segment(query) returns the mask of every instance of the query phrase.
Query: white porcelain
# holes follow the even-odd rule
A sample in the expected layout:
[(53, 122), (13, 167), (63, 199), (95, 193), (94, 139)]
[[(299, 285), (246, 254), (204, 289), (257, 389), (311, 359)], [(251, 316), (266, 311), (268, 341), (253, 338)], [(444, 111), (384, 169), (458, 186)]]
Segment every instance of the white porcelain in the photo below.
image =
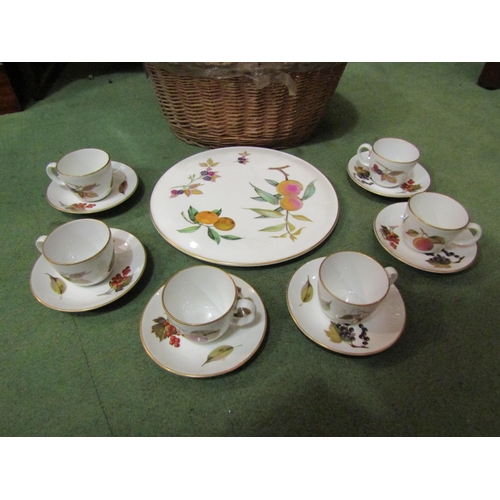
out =
[(38, 301), (49, 308), (64, 312), (81, 312), (100, 308), (119, 299), (128, 292), (136, 285), (143, 273), (146, 265), (146, 254), (144, 248), (138, 239), (130, 233), (119, 229), (111, 228), (112, 238), (115, 255), (115, 261), (109, 279), (93, 286), (87, 287), (82, 287), (66, 281), (59, 273), (55, 272), (52, 267), (41, 254), (32, 270), (30, 278), (30, 285), (33, 294)]
[(91, 214), (104, 211), (116, 207), (131, 197), (138, 187), (138, 177), (134, 170), (130, 167), (120, 162), (112, 161), (112, 189), (108, 196), (100, 200), (90, 200), (80, 201), (75, 199), (75, 195), (66, 187), (54, 181), (49, 184), (46, 194), (48, 202), (56, 209), (64, 212), (76, 214)]
[(67, 154), (57, 162), (49, 163), (46, 167), (46, 172), (50, 179), (60, 185), (68, 188), (78, 198), (85, 201), (98, 200), (105, 198), (110, 192), (112, 187), (112, 174), (111, 161), (108, 153), (102, 150), (93, 148), (86, 148), (71, 152)]
[(453, 244), (463, 246), (474, 244), (479, 240), (482, 234), (481, 228), (478, 224), (470, 222), (469, 215), (466, 210), (460, 203), (448, 196), (438, 193), (429, 192), (419, 194), (409, 200), (403, 219), (403, 239), (406, 245), (412, 250), (423, 253), (433, 252), (437, 253)]
[[(374, 221), (374, 231), (378, 240), (385, 250), (399, 260), (415, 268), (430, 272), (444, 274), (457, 272), (467, 268), (474, 262), (477, 255), (477, 245), (460, 246), (453, 244), (448, 248), (436, 253), (422, 253), (412, 250), (402, 241), (403, 235), (402, 225), (407, 205), (406, 202), (392, 204), (381, 210)], [(456, 243), (460, 243), (460, 237), (468, 237), (464, 234), (458, 237)]]
[(289, 311), (298, 328), (310, 339), (325, 348), (338, 353), (353, 356), (364, 356), (378, 353), (392, 346), (400, 337), (405, 327), (406, 321), (406, 314), (404, 302), (400, 293), (395, 285), (391, 285), (388, 293), (378, 308), (361, 323), (353, 325), (349, 325), (332, 321), (323, 314), (318, 296), (319, 270), (324, 258), (319, 258), (308, 262), (300, 267), (293, 275), (288, 286), (286, 299)]
[[(412, 177), (402, 184), (396, 187), (387, 188), (379, 185), (374, 182), (369, 168), (361, 165), (357, 159), (357, 154), (350, 159), (347, 170), (350, 177), (357, 185), (368, 191), (385, 197), (396, 198), (408, 198), (413, 196), (417, 193), (426, 191), (430, 187), (431, 181), (430, 175), (424, 167), (419, 162), (415, 165)], [(361, 155), (363, 159), (368, 159), (368, 153), (364, 151)]]
[[(357, 156), (358, 162), (363, 166), (369, 168), (373, 181), (380, 186), (388, 188), (396, 187), (408, 181), (413, 175), (414, 168), (420, 157), (420, 153), (417, 147), (407, 141), (397, 138), (383, 138), (378, 140), (372, 145), (368, 143), (363, 143), (358, 147)], [(368, 157), (366, 160), (362, 153), (368, 150)]]
[(92, 286), (104, 280), (111, 272), (114, 262), (114, 250), (111, 232), (107, 225), (103, 222), (95, 219), (80, 219), (63, 224), (47, 235), (40, 236), (36, 241), (36, 247), (42, 253), (44, 257), (61, 276), (68, 281), (80, 286)]
[(263, 341), (267, 327), (267, 319), (264, 305), (257, 292), (246, 282), (235, 276), (231, 275), (239, 291), (239, 296), (246, 297), (254, 302), (256, 311), (253, 322), (244, 326), (231, 326), (224, 336), (209, 344), (200, 344), (188, 341), (174, 330), (168, 322), (163, 309), (162, 300), (163, 286), (158, 290), (149, 301), (141, 317), (140, 330), (141, 339), (144, 349), (154, 362), (164, 369), (181, 376), (200, 378), (217, 376), (236, 370), (249, 360), (257, 351)]
[(322, 261), (319, 271), (318, 298), (322, 309), (326, 316), (336, 323), (351, 324), (359, 323), (364, 320), (375, 311), (388, 294), (390, 287), (397, 280), (398, 274), (394, 268), (390, 267), (385, 268), (372, 258), (359, 252), (345, 251), (335, 253), (328, 256)]
[(173, 325), (182, 336), (196, 343), (207, 343), (215, 341), (225, 333), (230, 326), (243, 326), (252, 322), (255, 315), (255, 305), (251, 300), (244, 298), (239, 298), (236, 285), (230, 275), (224, 271), (212, 266), (203, 265), (186, 268), (176, 273), (168, 280), (163, 289), (162, 302), (169, 323)]
[[(231, 266), (263, 266), (288, 260), (304, 254), (317, 246), (331, 234), (338, 219), (339, 207), (337, 195), (330, 181), (317, 169), (305, 161), (284, 152), (254, 147), (229, 147), (205, 151), (185, 159), (169, 168), (156, 184), (151, 197), (150, 206), (151, 217), (157, 230), (171, 245), (185, 253), (204, 261)], [(206, 212), (215, 212), (210, 217)]]

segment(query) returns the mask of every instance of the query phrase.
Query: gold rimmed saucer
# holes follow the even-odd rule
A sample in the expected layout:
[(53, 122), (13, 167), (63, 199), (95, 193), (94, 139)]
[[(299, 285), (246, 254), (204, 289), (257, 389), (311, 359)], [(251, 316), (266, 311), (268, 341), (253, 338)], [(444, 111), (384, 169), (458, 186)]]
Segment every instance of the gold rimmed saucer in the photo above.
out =
[(406, 312), (404, 302), (400, 293), (395, 285), (391, 285), (388, 295), (374, 312), (367, 317), (362, 323), (355, 325), (338, 325), (329, 320), (322, 310), (317, 294), (317, 286), (319, 279), (319, 271), (320, 265), (324, 258), (319, 258), (308, 262), (299, 268), (291, 278), (287, 291), (287, 303), (289, 311), (295, 323), (305, 336), (325, 348), (338, 353), (353, 356), (368, 356), (384, 351), (393, 345), (402, 335), (406, 322)]
[(115, 259), (112, 271), (109, 278), (98, 284), (86, 287), (79, 286), (64, 280), (41, 254), (37, 260), (31, 272), (30, 281), (31, 290), (36, 299), (45, 306), (63, 312), (79, 312), (93, 310), (104, 306), (119, 299), (133, 288), (142, 276), (146, 265), (146, 255), (144, 247), (136, 237), (126, 231), (111, 228), (112, 235), (115, 252)]
[[(471, 266), (476, 259), (478, 248), (476, 243), (465, 246), (453, 243), (448, 249), (435, 253), (421, 253), (411, 249), (403, 242), (402, 225), (407, 203), (403, 202), (390, 205), (381, 210), (374, 221), (374, 229), (375, 235), (382, 247), (394, 257), (408, 265), (421, 270), (441, 274), (447, 274), (461, 271)], [(465, 235), (456, 239), (458, 244)]]
[(90, 198), (83, 200), (79, 200), (77, 196), (67, 188), (53, 181), (49, 184), (46, 195), (48, 201), (51, 206), (60, 211), (81, 215), (101, 212), (116, 207), (131, 197), (138, 187), (138, 177), (134, 170), (130, 167), (120, 162), (112, 161), (112, 171), (113, 169), (112, 179), (113, 183), (111, 193), (102, 200), (94, 201)]
[[(366, 190), (378, 195), (391, 198), (409, 198), (418, 193), (424, 192), (430, 187), (431, 181), (430, 175), (424, 167), (418, 163), (415, 165), (413, 177), (408, 181), (405, 184), (391, 188), (383, 187), (375, 183), (372, 179), (368, 168), (360, 165), (357, 160), (357, 156), (353, 156), (348, 163), (347, 170), (350, 178), (359, 186)], [(367, 152), (361, 154), (367, 158)]]
[(209, 343), (197, 344), (168, 330), (168, 323), (162, 304), (162, 296), (163, 286), (151, 297), (142, 315), (140, 325), (140, 334), (143, 347), (152, 360), (165, 370), (182, 376), (194, 378), (206, 378), (221, 375), (235, 370), (246, 363), (256, 353), (264, 338), (267, 327), (267, 317), (264, 305), (257, 292), (247, 283), (238, 277), (231, 275), (237, 286), (241, 291), (242, 296), (253, 301), (256, 307), (255, 320), (251, 323), (241, 327), (231, 327), (221, 338)]

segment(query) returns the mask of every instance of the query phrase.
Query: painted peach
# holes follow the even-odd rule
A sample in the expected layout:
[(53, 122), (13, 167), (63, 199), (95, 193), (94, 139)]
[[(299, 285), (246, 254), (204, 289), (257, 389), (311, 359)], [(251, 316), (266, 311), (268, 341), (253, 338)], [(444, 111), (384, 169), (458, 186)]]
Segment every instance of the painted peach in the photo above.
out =
[(302, 190), (303, 186), (300, 182), (293, 180), (286, 180), (279, 183), (277, 187), (277, 192), (283, 196), (298, 196)]
[(414, 247), (419, 250), (424, 252), (428, 252), (432, 250), (434, 245), (433, 244), (432, 240), (426, 237), (421, 236), (414, 239), (413, 242)]
[(283, 196), (280, 200), (280, 205), (284, 210), (291, 211), (296, 211), (302, 208), (303, 204), (302, 200), (295, 196)]

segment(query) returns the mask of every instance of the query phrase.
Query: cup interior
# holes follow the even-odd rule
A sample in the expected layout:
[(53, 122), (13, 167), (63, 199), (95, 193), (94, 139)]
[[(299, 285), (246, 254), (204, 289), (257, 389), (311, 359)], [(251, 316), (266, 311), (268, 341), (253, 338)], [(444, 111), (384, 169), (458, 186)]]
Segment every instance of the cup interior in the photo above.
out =
[(331, 295), (343, 302), (355, 305), (368, 305), (376, 303), (383, 299), (389, 288), (389, 281), (386, 271), (373, 259), (363, 254), (354, 252), (339, 252), (328, 257), (322, 262), (319, 272), (319, 277), (323, 285)]
[(445, 195), (437, 193), (420, 193), (409, 199), (409, 207), (415, 216), (428, 225), (439, 229), (454, 230), (460, 229), (466, 226), (469, 221), (469, 216), (465, 208), (457, 201)]
[(181, 271), (176, 274), (166, 283), (163, 293), (163, 303), (166, 313), (173, 319), (181, 323), (189, 325), (202, 325), (214, 322), (232, 311), (236, 300), (236, 287), (231, 277), (223, 271), (211, 266), (196, 266)]
[(87, 260), (95, 256), (105, 248), (111, 237), (111, 233), (108, 227), (103, 222), (93, 219), (82, 219), (67, 223), (54, 230), (47, 238), (43, 245), (43, 254), (51, 263), (62, 265), (67, 265), (76, 264)]
[(417, 162), (420, 156), (420, 153), (417, 147), (410, 143), (402, 139), (392, 138), (384, 138), (376, 141), (373, 146), (373, 151), (382, 158), (395, 163), (413, 163)]
[(108, 153), (102, 150), (89, 148), (74, 151), (64, 156), (57, 164), (57, 169), (60, 174), (71, 176), (79, 176), (86, 175), (97, 172), (103, 168), (108, 164), (110, 159)]

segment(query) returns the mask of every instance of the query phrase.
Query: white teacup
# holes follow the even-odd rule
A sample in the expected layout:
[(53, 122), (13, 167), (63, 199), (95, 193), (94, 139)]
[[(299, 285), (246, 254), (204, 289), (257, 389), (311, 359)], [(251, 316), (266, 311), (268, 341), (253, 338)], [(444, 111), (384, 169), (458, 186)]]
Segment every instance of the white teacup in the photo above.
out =
[[(374, 182), (380, 186), (389, 188), (399, 186), (407, 181), (412, 177), (416, 163), (418, 162), (420, 155), (418, 148), (412, 144), (402, 139), (394, 138), (383, 138), (376, 141), (373, 145), (366, 143), (360, 145), (357, 152), (357, 160), (359, 164), (369, 168), (371, 177)], [(367, 162), (361, 153), (366, 150), (368, 151), (368, 160)]]
[(188, 268), (180, 271), (171, 277), (165, 285), (162, 294), (162, 304), (169, 321), (182, 336), (196, 343), (205, 343), (214, 341), (223, 335), (231, 325), (242, 326), (250, 323), (254, 320), (256, 308), (253, 301), (245, 298), (240, 298), (238, 289), (230, 275), (214, 266), (201, 265)]
[[(423, 253), (437, 253), (452, 244), (464, 246), (470, 245), (478, 241), (482, 234), (481, 227), (477, 224), (469, 221), (469, 215), (465, 208), (457, 201), (445, 195), (432, 192), (425, 192), (414, 195), (409, 201), (403, 219), (403, 240), (410, 249)], [(463, 236), (458, 240), (457, 239), (459, 235)], [(464, 231), (467, 231), (464, 238)]]
[(105, 223), (94, 219), (79, 219), (64, 224), (60, 226), (47, 236), (40, 236), (36, 241), (36, 246), (45, 258), (60, 275), (71, 283), (82, 286), (90, 286), (100, 282), (110, 275), (114, 262), (114, 249), (111, 231)]
[(97, 201), (103, 199), (111, 192), (112, 186), (112, 170), (111, 161), (109, 155), (103, 150), (89, 148), (77, 150), (67, 154), (57, 162), (49, 163), (46, 168), (46, 173), (52, 180), (61, 185), (65, 186), (83, 200), (88, 200)]
[(346, 251), (333, 254), (325, 258), (319, 267), (318, 295), (322, 309), (328, 318), (336, 323), (345, 324), (353, 324), (358, 323), (374, 312), (387, 295), (392, 284), (396, 281), (398, 274), (394, 268), (390, 267), (384, 268), (372, 258), (361, 253)]

